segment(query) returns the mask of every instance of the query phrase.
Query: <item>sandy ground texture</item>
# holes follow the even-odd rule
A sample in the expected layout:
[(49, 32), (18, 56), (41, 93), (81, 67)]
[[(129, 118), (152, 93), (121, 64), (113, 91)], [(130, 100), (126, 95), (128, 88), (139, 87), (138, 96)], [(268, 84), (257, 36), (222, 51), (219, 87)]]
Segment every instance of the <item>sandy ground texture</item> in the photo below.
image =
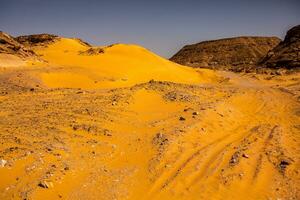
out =
[(199, 71), (172, 63), (136, 46), (118, 45), (104, 48), (104, 52), (90, 49), (70, 39), (63, 39), (56, 43), (36, 50), (48, 63), (41, 65), (21, 67), (0, 67), (0, 199), (101, 199), (105, 200), (118, 199), (185, 199), (189, 200), (196, 199), (300, 199), (300, 107), (299, 100), (300, 74), (280, 75), (235, 74), (230, 72), (215, 72), (208, 70)]

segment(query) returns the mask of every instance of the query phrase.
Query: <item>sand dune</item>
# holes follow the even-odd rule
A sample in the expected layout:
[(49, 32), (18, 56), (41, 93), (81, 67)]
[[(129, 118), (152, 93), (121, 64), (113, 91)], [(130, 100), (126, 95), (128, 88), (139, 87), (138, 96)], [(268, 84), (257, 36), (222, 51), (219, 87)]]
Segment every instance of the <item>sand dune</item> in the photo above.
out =
[[(43, 81), (50, 87), (73, 87), (96, 88), (121, 87), (128, 86), (133, 86), (134, 84), (146, 82), (152, 79), (156, 80), (177, 82), (180, 83), (199, 83), (207, 81), (211, 79), (216, 79), (215, 75), (210, 70), (203, 70), (195, 71), (187, 67), (181, 66), (164, 59), (141, 47), (134, 45), (118, 44), (105, 47), (97, 47), (102, 50), (91, 54), (87, 52), (92, 49), (77, 40), (73, 39), (62, 38), (57, 42), (46, 47), (34, 47), (35, 51), (44, 59), (54, 65), (59, 66), (59, 70), (53, 70), (49, 73), (42, 74)], [(63, 69), (61, 66), (65, 66)]]

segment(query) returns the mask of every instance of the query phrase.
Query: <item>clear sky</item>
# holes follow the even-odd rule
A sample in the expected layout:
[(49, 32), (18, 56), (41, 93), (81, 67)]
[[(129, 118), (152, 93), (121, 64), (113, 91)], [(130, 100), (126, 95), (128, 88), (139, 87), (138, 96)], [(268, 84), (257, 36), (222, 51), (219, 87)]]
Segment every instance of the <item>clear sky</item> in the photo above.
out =
[(132, 43), (141, 45), (164, 57), (170, 57), (184, 45), (198, 42), (206, 40), (243, 35), (270, 36), (277, 36), (283, 38), (287, 30), (295, 25), (300, 24), (300, 0), (195, 0), (151, 0), (147, 1), (139, 0), (80, 0), (0, 0), (0, 30), (7, 32), (15, 36), (26, 34), (46, 33), (50, 33), (68, 37), (78, 37), (94, 45), (103, 45), (115, 43)]

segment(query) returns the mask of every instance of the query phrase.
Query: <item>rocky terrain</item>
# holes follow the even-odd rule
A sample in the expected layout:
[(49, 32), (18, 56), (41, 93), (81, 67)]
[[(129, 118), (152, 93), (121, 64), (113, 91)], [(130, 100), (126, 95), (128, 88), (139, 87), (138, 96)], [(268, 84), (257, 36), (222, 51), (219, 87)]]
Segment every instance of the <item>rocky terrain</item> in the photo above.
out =
[(9, 54), (19, 56), (24, 58), (28, 57), (36, 55), (35, 54), (31, 49), (26, 47), (13, 37), (3, 32), (0, 32), (0, 54)]
[(179, 65), (164, 59), (141, 47), (135, 45), (119, 44), (103, 47), (93, 47), (78, 39), (39, 35), (20, 37), (18, 41), (32, 49), (43, 61), (24, 62), (20, 65), (8, 65), (5, 57), (0, 57), (0, 200), (16, 199), (25, 200), (82, 199), (109, 200), (113, 199), (182, 200), (218, 199), (223, 200), (241, 199), (250, 200), (256, 199), (275, 200), (281, 199), (296, 200), (300, 199), (300, 73), (274, 74), (243, 74), (194, 68)]
[(264, 59), (262, 60), (261, 64), (266, 66), (270, 68), (286, 68), (290, 69), (300, 67), (300, 25), (298, 25), (289, 30), (286, 35), (284, 40), (277, 46), (269, 52), (268, 53)]
[(245, 69), (250, 69), (255, 67), (264, 57), (270, 50), (277, 46), (281, 39), (274, 37), (238, 37), (236, 38), (229, 38), (217, 40), (207, 41), (201, 42), (197, 44), (188, 45), (184, 47), (170, 59), (170, 60), (180, 64), (188, 66), (195, 67), (214, 69), (222, 69), (236, 71), (242, 71)]
[(59, 39), (59, 37), (55, 35), (49, 34), (38, 34), (34, 35), (29, 35), (16, 37), (15, 40), (16, 40), (20, 43), (27, 46), (42, 45), (46, 45), (54, 42)]

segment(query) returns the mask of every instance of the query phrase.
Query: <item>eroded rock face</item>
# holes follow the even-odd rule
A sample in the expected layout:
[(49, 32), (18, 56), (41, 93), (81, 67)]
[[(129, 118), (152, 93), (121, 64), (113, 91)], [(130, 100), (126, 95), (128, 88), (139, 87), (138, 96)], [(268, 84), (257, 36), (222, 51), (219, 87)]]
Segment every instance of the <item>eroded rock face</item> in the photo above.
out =
[(18, 42), (24, 45), (32, 46), (37, 45), (44, 45), (55, 42), (55, 41), (59, 39), (59, 37), (55, 35), (49, 34), (36, 34), (34, 35), (30, 35), (20, 36), (15, 38)]
[(216, 69), (226, 69), (236, 71), (238, 71), (256, 66), (264, 57), (269, 51), (279, 44), (280, 39), (276, 37), (238, 37), (234, 38), (229, 38), (217, 40), (207, 41), (201, 42), (197, 44), (188, 45), (184, 47), (169, 60), (185, 65), (193, 67), (207, 68)]
[(298, 25), (289, 30), (286, 35), (284, 40), (277, 46), (267, 54), (265, 58), (263, 59), (262, 64), (268, 67), (273, 68), (286, 68), (290, 69), (293, 68), (300, 67), (300, 25)]
[(21, 44), (13, 37), (8, 34), (4, 33), (5, 32), (0, 32), (0, 53), (16, 55), (17, 56), (23, 57), (27, 57), (35, 55), (35, 53), (30, 49)]

